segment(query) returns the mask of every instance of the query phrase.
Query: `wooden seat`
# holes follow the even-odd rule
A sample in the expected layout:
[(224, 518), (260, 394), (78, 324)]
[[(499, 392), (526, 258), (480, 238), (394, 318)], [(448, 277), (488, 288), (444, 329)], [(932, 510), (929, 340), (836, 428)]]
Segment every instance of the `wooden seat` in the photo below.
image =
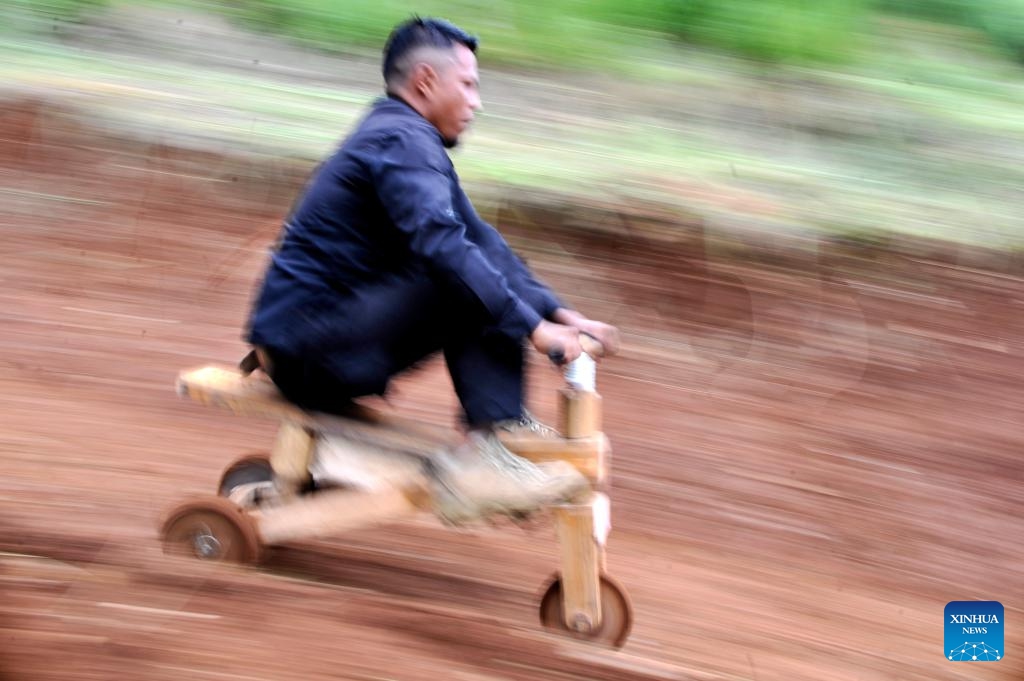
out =
[(188, 397), (202, 404), (227, 408), (240, 415), (273, 417), (301, 421), (309, 418), (308, 414), (286, 400), (274, 384), (264, 377), (253, 374), (246, 375), (236, 368), (212, 365), (180, 372), (175, 386), (180, 397)]
[(188, 397), (204, 405), (226, 408), (239, 415), (271, 418), (299, 426), (311, 432), (336, 435), (409, 454), (428, 456), (455, 442), (456, 434), (452, 430), (390, 415), (362, 405), (356, 405), (351, 412), (344, 415), (326, 414), (306, 411), (285, 399), (276, 386), (263, 374), (246, 374), (234, 367), (208, 365), (180, 372), (177, 381), (177, 391), (180, 396)]

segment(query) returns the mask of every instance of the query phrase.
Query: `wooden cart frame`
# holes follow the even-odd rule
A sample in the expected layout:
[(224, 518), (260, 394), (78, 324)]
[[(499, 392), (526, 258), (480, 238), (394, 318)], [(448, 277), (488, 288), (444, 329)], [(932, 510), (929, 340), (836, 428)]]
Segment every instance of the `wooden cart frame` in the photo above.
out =
[[(451, 432), (418, 422), (397, 418), (360, 406), (344, 416), (308, 413), (285, 400), (265, 375), (228, 367), (205, 366), (181, 372), (177, 384), (178, 393), (202, 404), (226, 408), (237, 414), (278, 419), (280, 426), (269, 457), (247, 457), (229, 465), (218, 486), (218, 495), (189, 500), (170, 511), (163, 525), (164, 548), (206, 559), (258, 564), (265, 547), (290, 541), (329, 536), (431, 510), (432, 501), (423, 468), (440, 449), (451, 444)], [(606, 574), (606, 544), (610, 526), (610, 503), (608, 493), (611, 447), (602, 430), (602, 401), (590, 378), (582, 386), (571, 382), (559, 391), (560, 438), (502, 437), (503, 443), (513, 452), (534, 462), (567, 460), (589, 480), (592, 489), (576, 503), (551, 507), (560, 549), (560, 571), (549, 581), (541, 597), (540, 620), (545, 628), (574, 638), (617, 647), (624, 643), (632, 624), (632, 609), (623, 589)], [(319, 439), (329, 435), (402, 463), (389, 468), (385, 483), (362, 489), (340, 488), (311, 491), (311, 470)], [(591, 342), (586, 348), (595, 356), (600, 355), (600, 346)]]

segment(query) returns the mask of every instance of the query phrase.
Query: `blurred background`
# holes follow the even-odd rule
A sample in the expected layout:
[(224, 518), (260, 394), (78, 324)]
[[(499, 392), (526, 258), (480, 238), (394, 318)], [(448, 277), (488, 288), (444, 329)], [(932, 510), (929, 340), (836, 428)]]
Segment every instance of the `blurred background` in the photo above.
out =
[[(448, 2), (6, 0), (0, 10), (0, 456), (0, 678), (21, 679), (850, 679), (1021, 679), (1023, 576), (1019, 558), (1024, 347), (1024, 1), (1011, 0), (719, 0)], [(623, 329), (625, 351), (601, 365), (598, 381), (614, 455), (609, 570), (629, 591), (637, 614), (632, 637), (619, 654), (545, 636), (536, 627), (537, 590), (558, 564), (550, 525), (446, 530), (430, 518), (282, 548), (259, 571), (215, 568), (162, 556), (157, 532), (162, 514), (189, 495), (211, 492), (223, 467), (242, 454), (269, 449), (276, 424), (201, 408), (172, 394), (177, 371), (206, 363), (233, 363), (246, 352), (241, 336), (251, 296), (283, 217), (309, 175), (381, 92), (380, 50), (392, 26), (414, 13), (446, 17), (479, 36), (484, 111), (452, 157), (477, 208), (568, 302)], [(1006, 656), (998, 663), (953, 663), (944, 658), (943, 607), (952, 600), (998, 600), (1006, 607)], [(441, 363), (397, 381), (387, 409), (437, 423), (454, 425), (457, 405)], [(553, 422), (559, 375), (532, 358), (530, 406)]]
[(1021, 62), (1024, 51), (1024, 8), (1015, 0), (829, 0), (811, 4), (798, 0), (672, 0), (645, 2), (555, 0), (547, 2), (268, 2), (135, 2), (14, 0), (3, 7), (3, 87), (10, 92), (59, 92), (117, 128), (151, 141), (197, 142), (203, 150), (246, 149), (313, 162), (329, 151), (373, 95), (380, 93), (379, 51), (391, 27), (414, 11), (455, 18), (481, 37), (486, 111), (473, 140), (458, 157), (465, 180), (517, 189), (550, 190), (579, 199), (603, 198), (661, 204), (719, 223), (741, 221), (772, 232), (802, 230), (872, 239), (898, 233), (986, 246), (1019, 248), (1022, 174)]

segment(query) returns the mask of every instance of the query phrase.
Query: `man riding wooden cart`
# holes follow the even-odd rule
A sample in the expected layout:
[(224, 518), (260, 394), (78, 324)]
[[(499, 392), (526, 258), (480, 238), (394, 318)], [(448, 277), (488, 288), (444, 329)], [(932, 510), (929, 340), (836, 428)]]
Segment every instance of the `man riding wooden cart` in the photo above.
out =
[[(562, 570), (540, 603), (543, 625), (583, 638), (620, 646), (629, 630), (630, 608), (621, 589), (603, 575), (604, 544), (609, 524), (608, 499), (603, 490), (608, 470), (608, 444), (600, 429), (600, 402), (594, 389), (592, 358), (617, 351), (618, 330), (569, 308), (515, 255), (497, 231), (478, 216), (461, 186), (448, 153), (480, 107), (475, 38), (445, 21), (415, 18), (397, 27), (385, 46), (383, 69), (386, 92), (334, 154), (318, 168), (286, 221), (251, 314), (247, 340), (256, 348), (240, 370), (205, 367), (181, 374), (178, 389), (199, 401), (227, 406), (236, 412), (280, 418), (281, 427), (269, 459), (242, 459), (226, 471), (216, 498), (190, 502), (171, 514), (164, 527), (165, 542), (201, 557), (255, 562), (263, 545), (328, 534), (425, 510), (454, 525), (498, 514), (522, 516), (553, 507), (562, 549)], [(385, 393), (391, 378), (436, 352), (442, 352), (462, 409), (466, 437), (456, 446), (425, 426), (384, 417), (356, 403), (358, 397)], [(574, 385), (563, 392), (561, 433), (536, 421), (524, 407), (525, 340), (545, 356), (571, 365)]]

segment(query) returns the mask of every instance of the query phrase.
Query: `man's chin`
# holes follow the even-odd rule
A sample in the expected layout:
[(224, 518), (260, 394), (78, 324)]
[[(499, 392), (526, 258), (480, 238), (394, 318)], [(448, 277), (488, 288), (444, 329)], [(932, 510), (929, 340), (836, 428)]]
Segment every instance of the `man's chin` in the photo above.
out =
[(442, 136), (444, 146), (449, 149), (453, 148), (457, 146), (459, 142), (459, 138), (457, 135), (453, 137)]

